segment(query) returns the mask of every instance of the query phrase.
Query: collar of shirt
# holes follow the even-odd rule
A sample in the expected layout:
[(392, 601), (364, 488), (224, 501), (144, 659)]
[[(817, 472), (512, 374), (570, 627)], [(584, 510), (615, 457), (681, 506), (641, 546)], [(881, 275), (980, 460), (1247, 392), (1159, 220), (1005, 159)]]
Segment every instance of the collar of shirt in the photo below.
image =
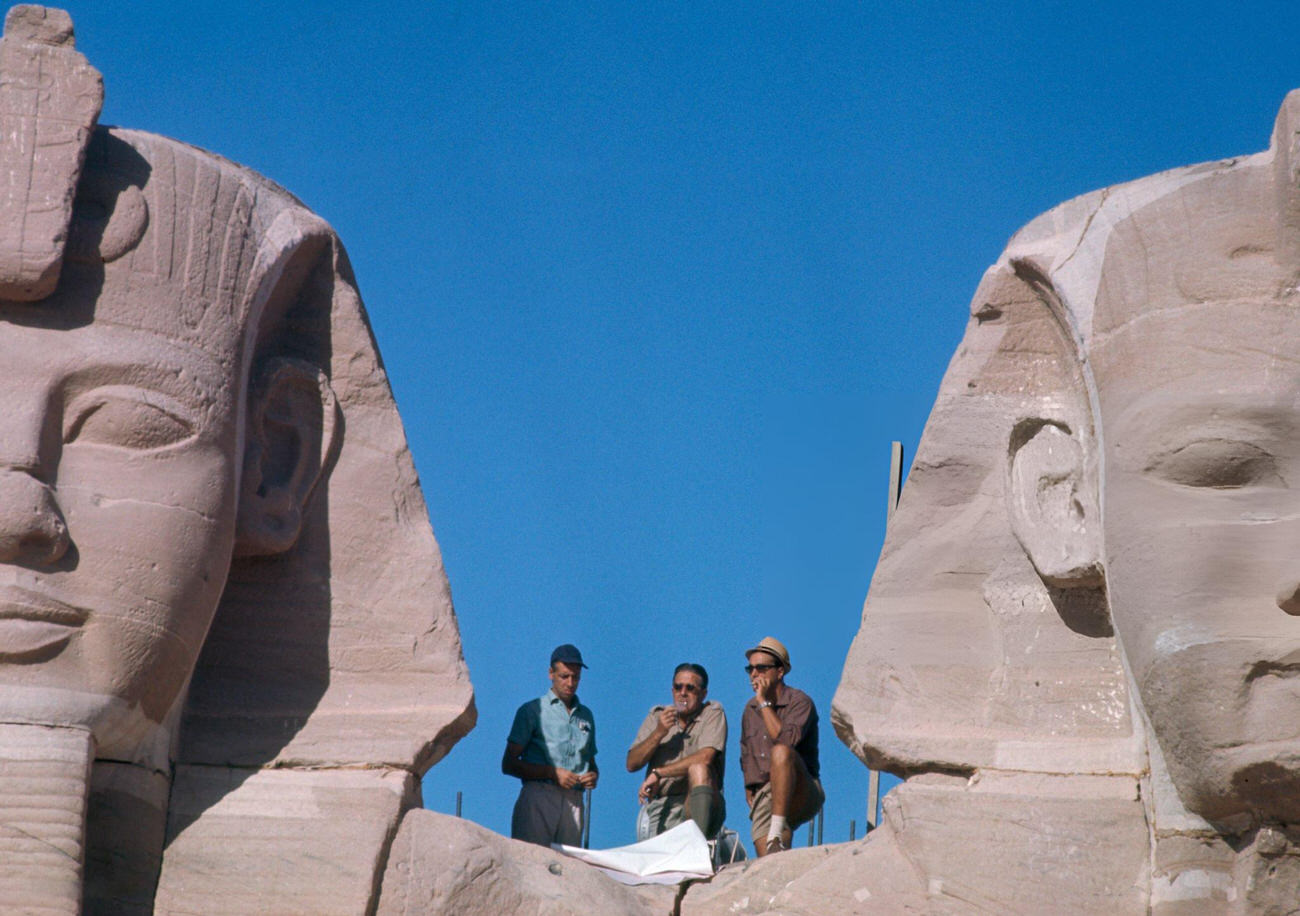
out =
[[(563, 705), (562, 701), (555, 693), (553, 688), (549, 688), (547, 692), (543, 695), (542, 700), (552, 704), (559, 703)], [(567, 709), (571, 713), (577, 710), (581, 705), (580, 699), (575, 693), (573, 706)]]

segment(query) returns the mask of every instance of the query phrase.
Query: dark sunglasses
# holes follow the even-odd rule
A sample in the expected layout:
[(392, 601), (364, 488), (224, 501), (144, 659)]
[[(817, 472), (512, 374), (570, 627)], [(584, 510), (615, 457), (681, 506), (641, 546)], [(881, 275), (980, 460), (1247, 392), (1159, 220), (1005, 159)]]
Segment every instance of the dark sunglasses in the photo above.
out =
[(684, 691), (689, 693), (696, 694), (701, 692), (702, 688), (696, 684), (688, 683), (675, 683), (671, 686), (674, 692), (680, 692)]
[(776, 664), (758, 664), (756, 665), (746, 665), (744, 670), (748, 674), (756, 671), (761, 672), (765, 672), (778, 667)]

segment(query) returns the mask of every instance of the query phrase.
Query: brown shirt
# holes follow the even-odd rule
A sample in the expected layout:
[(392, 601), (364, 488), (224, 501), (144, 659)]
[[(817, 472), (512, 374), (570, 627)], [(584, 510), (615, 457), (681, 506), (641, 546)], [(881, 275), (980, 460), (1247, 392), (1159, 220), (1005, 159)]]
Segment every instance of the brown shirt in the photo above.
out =
[[(781, 728), (775, 742), (790, 746), (798, 753), (813, 779), (819, 777), (818, 732), (818, 714), (811, 698), (800, 690), (780, 684), (773, 710), (781, 721)], [(746, 788), (759, 788), (770, 780), (770, 754), (773, 741), (768, 734), (756, 697), (746, 704), (742, 716), (740, 763)]]
[[(666, 766), (707, 747), (715, 748), (716, 752), (710, 767), (718, 789), (722, 792), (727, 732), (727, 723), (724, 710), (719, 703), (707, 700), (696, 716), (683, 728), (680, 723), (674, 725), (651, 754), (647, 763), (646, 774), (651, 769)], [(647, 739), (656, 730), (660, 713), (668, 706), (658, 705), (650, 709), (635, 738), (632, 747)], [(683, 795), (688, 791), (689, 783), (686, 774), (678, 777), (663, 777), (661, 795)]]

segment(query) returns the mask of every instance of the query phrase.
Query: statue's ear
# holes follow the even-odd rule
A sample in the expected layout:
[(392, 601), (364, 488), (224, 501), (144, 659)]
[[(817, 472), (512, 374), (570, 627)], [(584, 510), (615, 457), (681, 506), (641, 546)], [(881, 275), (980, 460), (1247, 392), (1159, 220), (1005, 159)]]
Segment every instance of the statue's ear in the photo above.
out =
[(1100, 531), (1094, 474), (1086, 458), (1085, 444), (1066, 423), (1036, 417), (1017, 423), (1011, 433), (1008, 452), (1009, 475), (1007, 493), (1012, 530), (1045, 584), (1058, 588), (1096, 587), (1103, 584)]
[(283, 553), (295, 544), (302, 530), (305, 507), (333, 450), (339, 408), (324, 371), (302, 360), (280, 357), (271, 359), (260, 374), (261, 381), (253, 389), (248, 407), (246, 442), (237, 521), (235, 556), (262, 556)]

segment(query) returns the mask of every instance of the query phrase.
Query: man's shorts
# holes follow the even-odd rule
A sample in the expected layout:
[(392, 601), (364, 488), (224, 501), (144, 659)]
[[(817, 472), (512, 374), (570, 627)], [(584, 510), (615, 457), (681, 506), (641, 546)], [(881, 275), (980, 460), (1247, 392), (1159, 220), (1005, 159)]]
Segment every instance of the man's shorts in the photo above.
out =
[[(751, 827), (751, 838), (754, 842), (756, 850), (758, 839), (767, 840), (771, 823), (771, 786), (770, 782), (760, 787), (754, 794), (750, 809)], [(802, 810), (790, 812), (787, 816), (787, 825), (790, 832), (812, 819), (824, 804), (825, 796), (819, 779), (812, 779), (806, 804)]]
[(583, 806), (583, 790), (579, 788), (565, 790), (550, 781), (530, 780), (523, 783), (513, 810), (511, 825), (511, 838), (546, 846), (556, 842), (571, 846), (581, 846)]
[[(689, 818), (686, 810), (687, 794), (663, 796), (653, 799), (646, 804), (646, 814), (649, 836), (655, 836), (681, 824)], [(710, 823), (705, 833), (707, 838), (714, 838), (725, 822), (725, 801), (722, 795), (714, 790), (715, 794)]]

